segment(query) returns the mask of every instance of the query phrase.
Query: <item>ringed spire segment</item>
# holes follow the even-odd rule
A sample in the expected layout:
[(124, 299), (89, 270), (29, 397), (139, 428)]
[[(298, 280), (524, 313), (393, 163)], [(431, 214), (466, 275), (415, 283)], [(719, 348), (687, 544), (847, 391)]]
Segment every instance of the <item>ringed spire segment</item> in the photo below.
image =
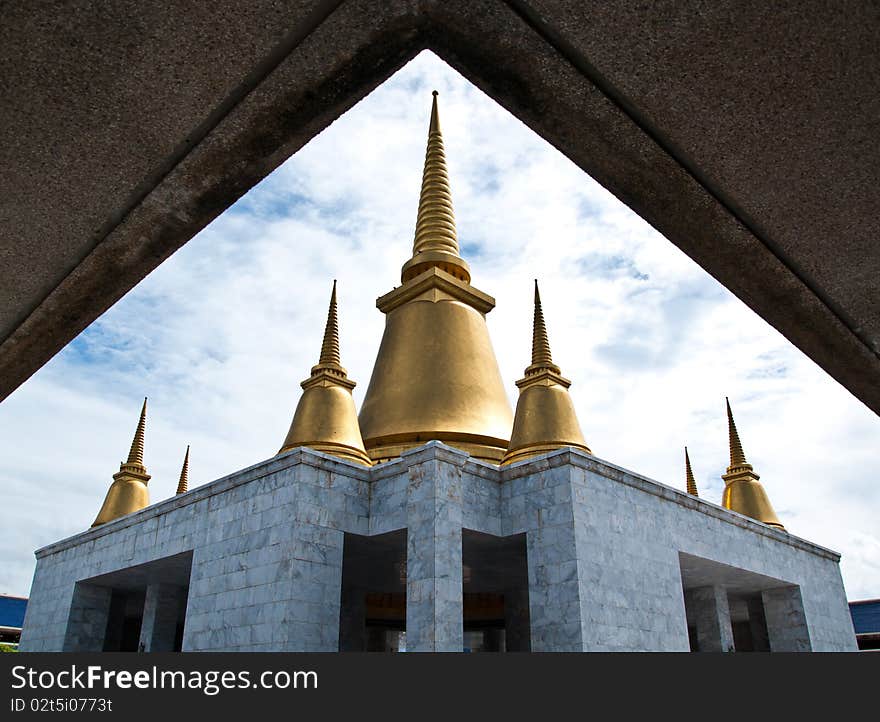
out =
[(696, 483), (689, 458), (687, 447), (685, 447), (685, 456), (686, 478), (687, 493), (697, 497), (699, 496)]
[(179, 482), (176, 493), (178, 495), (186, 493), (188, 490), (188, 471), (190, 447), (188, 444), (187, 447), (180, 475)]
[(470, 282), (469, 268), (460, 255), (450, 186), (438, 109), (438, 92), (434, 90), (421, 189), (414, 237), (412, 258), (403, 266), (401, 279), (406, 282), (432, 267), (438, 267), (465, 282)]

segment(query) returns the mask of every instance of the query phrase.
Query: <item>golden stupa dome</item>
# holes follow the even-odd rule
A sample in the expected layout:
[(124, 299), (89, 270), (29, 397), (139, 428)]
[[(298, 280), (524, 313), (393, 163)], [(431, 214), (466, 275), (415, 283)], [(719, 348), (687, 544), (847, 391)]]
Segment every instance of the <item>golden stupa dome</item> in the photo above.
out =
[(301, 383), (303, 393), (298, 403), (287, 435), (278, 454), (303, 446), (369, 466), (371, 462), (364, 450), (354, 403), (351, 392), (356, 385), (354, 381), (348, 379), (346, 370), (341, 366), (338, 329), (336, 284), (334, 280), (325, 331), (318, 364), (312, 367), (310, 377)]
[(553, 363), (536, 279), (534, 291), (534, 306), (532, 362), (525, 370), (523, 378), (516, 382), (520, 390), (509, 447), (503, 459), (504, 464), (516, 462), (563, 447), (573, 447), (591, 453), (585, 442), (568, 389), (572, 383), (561, 375), (560, 368)]
[(762, 484), (759, 475), (754, 472), (752, 465), (747, 462), (735, 424), (729, 402), (726, 399), (729, 433), (730, 455), (730, 464), (722, 478), (726, 482), (722, 497), (722, 506), (784, 531), (784, 526), (780, 522)]
[(499, 464), (507, 447), (513, 417), (484, 317), (495, 307), (494, 299), (470, 285), (470, 271), (459, 251), (435, 91), (432, 109), (412, 257), (402, 267), (401, 286), (377, 300), (377, 306), (386, 316), (386, 326), (359, 418), (365, 449), (374, 463), (395, 457), (405, 450), (435, 439), (462, 449), (475, 457)]
[(128, 514), (138, 511), (149, 505), (149, 493), (147, 484), (151, 477), (146, 471), (143, 460), (147, 403), (145, 397), (136, 431), (130, 449), (127, 461), (120, 464), (120, 469), (113, 477), (113, 481), (107, 493), (103, 505), (91, 527), (96, 527)]

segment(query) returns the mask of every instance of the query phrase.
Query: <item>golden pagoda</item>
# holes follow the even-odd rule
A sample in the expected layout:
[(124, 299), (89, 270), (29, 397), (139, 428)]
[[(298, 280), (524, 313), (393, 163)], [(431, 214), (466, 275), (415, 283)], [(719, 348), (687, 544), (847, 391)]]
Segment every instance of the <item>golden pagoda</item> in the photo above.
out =
[(340, 361), (337, 309), (336, 283), (334, 279), (327, 321), (318, 364), (312, 367), (310, 377), (302, 382), (303, 393), (297, 406), (289, 431), (278, 453), (283, 453), (297, 447), (304, 446), (369, 466), (371, 462), (364, 449), (351, 390), (357, 385), (350, 379)]
[(568, 390), (572, 382), (563, 377), (559, 367), (553, 363), (541, 303), (537, 280), (535, 280), (532, 362), (525, 370), (523, 378), (516, 382), (520, 392), (517, 404), (509, 447), (503, 459), (504, 465), (564, 447), (570, 446), (592, 453), (586, 444)]
[(403, 266), (401, 275), (402, 285), (377, 300), (377, 308), (386, 315), (385, 329), (359, 418), (365, 449), (374, 463), (399, 456), (405, 450), (435, 439), (461, 449), (479, 459), (499, 464), (507, 448), (513, 418), (484, 317), (496, 306), (493, 298), (470, 285), (470, 269), (460, 255), (437, 105), (437, 92), (434, 93), (412, 256)]
[(692, 470), (688, 454), (687, 447), (685, 449), (686, 484), (687, 493), (696, 497), (699, 496), (695, 479)]
[(176, 495), (185, 494), (188, 490), (188, 471), (190, 447), (188, 444), (186, 451), (176, 492)]
[(91, 527), (96, 527), (128, 514), (138, 511), (149, 505), (149, 494), (147, 483), (151, 477), (146, 471), (143, 460), (147, 400), (145, 397), (136, 431), (131, 446), (127, 461), (120, 464), (120, 470), (115, 474), (100, 511)]
[(729, 401), (726, 399), (729, 430), (730, 464), (722, 478), (725, 482), (722, 500), (723, 507), (753, 518), (770, 526), (784, 530), (756, 473), (751, 464), (747, 463), (734, 421)]

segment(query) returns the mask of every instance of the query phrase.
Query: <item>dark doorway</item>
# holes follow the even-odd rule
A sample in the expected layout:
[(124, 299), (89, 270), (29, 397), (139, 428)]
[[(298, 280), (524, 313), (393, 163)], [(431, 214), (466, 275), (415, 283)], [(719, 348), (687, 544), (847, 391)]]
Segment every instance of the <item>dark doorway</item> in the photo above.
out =
[(501, 537), (463, 529), (462, 534), (463, 609), (464, 651), (477, 652), (530, 651), (530, 634), (526, 540), (525, 534)]
[(76, 582), (64, 644), (65, 651), (120, 651), (125, 652), (148, 651), (182, 651), (187, 603), (193, 555), (191, 551)]
[(340, 624), (339, 651), (397, 652), (406, 650), (406, 529), (379, 535), (367, 536), (346, 533), (344, 538), (342, 584), (340, 607)]

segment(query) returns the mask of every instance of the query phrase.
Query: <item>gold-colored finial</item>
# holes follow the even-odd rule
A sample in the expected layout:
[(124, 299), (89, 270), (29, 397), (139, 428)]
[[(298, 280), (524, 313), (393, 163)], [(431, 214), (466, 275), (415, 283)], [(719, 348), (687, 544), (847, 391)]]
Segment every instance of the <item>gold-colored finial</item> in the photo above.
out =
[(186, 493), (188, 490), (188, 471), (190, 447), (188, 444), (180, 475), (179, 482), (176, 493), (178, 495)]
[(356, 385), (354, 381), (348, 379), (346, 371), (340, 363), (336, 284), (334, 280), (327, 320), (318, 364), (312, 368), (310, 377), (301, 383), (303, 390), (287, 435), (278, 454), (284, 453), (295, 448), (304, 446), (362, 464), (372, 465), (365, 451), (351, 392)]
[(331, 297), (319, 361), (319, 366), (341, 366), (340, 356), (338, 326), (337, 307), (336, 280), (334, 279)]
[(439, 118), (437, 91), (433, 91), (433, 98), (425, 160), (413, 247), (413, 256), (402, 268), (402, 281), (406, 282), (432, 267), (438, 267), (465, 282), (470, 282), (469, 268), (460, 255), (444, 147)]
[(525, 370), (525, 376), (515, 383), (520, 390), (510, 442), (501, 464), (508, 464), (564, 447), (570, 446), (592, 453), (586, 444), (568, 390), (572, 382), (562, 376), (559, 367), (552, 363), (537, 281), (535, 281), (532, 362)]
[(525, 373), (529, 373), (529, 369), (536, 371), (543, 369), (548, 369), (560, 374), (559, 367), (553, 364), (547, 331), (543, 314), (537, 278), (534, 282), (534, 309), (532, 355), (532, 363)]
[(699, 496), (695, 479), (692, 470), (687, 449), (685, 446), (686, 483), (687, 491), (688, 494), (698, 497)]
[(723, 507), (750, 517), (773, 527), (784, 530), (771, 504), (758, 474), (754, 472), (752, 465), (747, 462), (734, 421), (729, 399), (726, 398), (726, 407), (728, 419), (730, 451), (730, 465), (722, 478), (726, 482), (721, 501)]
[(149, 505), (149, 495), (147, 483), (151, 477), (147, 473), (143, 461), (147, 401), (145, 397), (136, 431), (131, 446), (127, 461), (120, 464), (120, 471), (113, 475), (114, 480), (108, 491), (101, 509), (92, 526), (95, 527), (139, 510)]
[(743, 466), (747, 464), (746, 458), (743, 449), (733, 417), (728, 397), (725, 397), (726, 407), (728, 419), (729, 433), (730, 461), (730, 466), (733, 467)]
[(127, 461), (127, 465), (143, 466), (144, 442), (147, 402), (147, 399), (145, 396), (138, 424), (130, 449)]

